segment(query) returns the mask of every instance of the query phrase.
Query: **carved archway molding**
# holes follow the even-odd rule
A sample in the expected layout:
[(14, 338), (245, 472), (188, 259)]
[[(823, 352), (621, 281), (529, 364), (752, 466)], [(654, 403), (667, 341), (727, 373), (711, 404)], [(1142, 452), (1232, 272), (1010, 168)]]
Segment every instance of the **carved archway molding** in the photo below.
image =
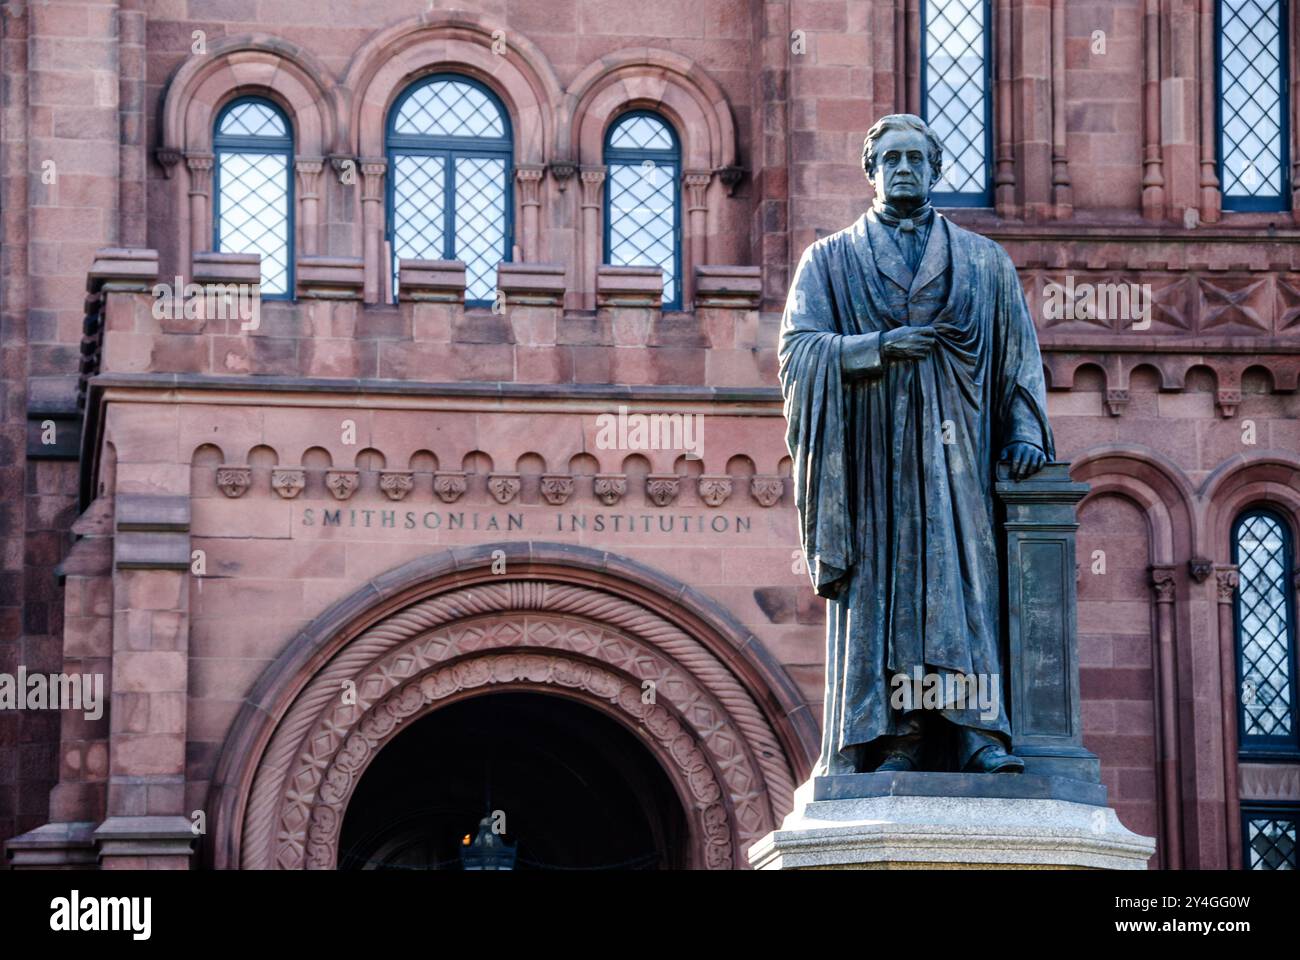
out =
[[(701, 618), (688, 631), (654, 607), (707, 610), (708, 602), (681, 586), (634, 563), (569, 545), (488, 544), (462, 555), (415, 561), (376, 581), (307, 628), (259, 682), (232, 728), (216, 772), (210, 807), (214, 816), (209, 853), (216, 867), (275, 868), (329, 868), (337, 861), (338, 833), (348, 798), (372, 757), (403, 725), (456, 699), (504, 689), (528, 689), (575, 698), (610, 715), (638, 735), (674, 783), (690, 824), (693, 866), (721, 868), (743, 867), (746, 847), (773, 827), (791, 806), (794, 784), (807, 770), (815, 750), (816, 725), (786, 675), (744, 630), (720, 647)], [(616, 582), (609, 567), (650, 574), (658, 591), (630, 580)], [(507, 549), (509, 576), (496, 575), (481, 561)], [(443, 577), (411, 586), (434, 563), (445, 569)], [(344, 682), (354, 684), (356, 703), (343, 703)], [(359, 606), (373, 606), (372, 615), (348, 617)], [(587, 569), (596, 557), (604, 558), (605, 570)]]
[(467, 657), (414, 678), (394, 689), (367, 711), (321, 774), (316, 802), (309, 805), (293, 800), (282, 808), (274, 859), (269, 866), (279, 869), (334, 869), (338, 862), (340, 829), (349, 798), (374, 756), (412, 721), (452, 702), (486, 692), (542, 689), (571, 698), (608, 714), (638, 735), (665, 768), (686, 814), (691, 842), (690, 867), (727, 870), (736, 867), (734, 831), (723, 785), (694, 735), (671, 708), (643, 701), (643, 686), (634, 678), (572, 655), (520, 651)]

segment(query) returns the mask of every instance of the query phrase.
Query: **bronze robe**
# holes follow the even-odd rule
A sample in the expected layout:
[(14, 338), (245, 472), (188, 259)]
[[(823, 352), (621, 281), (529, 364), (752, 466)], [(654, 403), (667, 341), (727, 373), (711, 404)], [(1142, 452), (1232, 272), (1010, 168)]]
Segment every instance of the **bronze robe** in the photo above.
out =
[[(778, 354), (802, 543), (815, 591), (828, 600), (826, 693), (819, 774), (851, 772), (861, 749), (881, 736), (894, 735), (901, 713), (890, 708), (891, 677), (921, 671), (998, 676), (997, 717), (982, 720), (978, 708), (941, 710), (955, 724), (1009, 734), (1005, 703), (1009, 685), (1002, 677), (999, 576), (993, 486), (997, 456), (1008, 441), (1026, 440), (1054, 458), (1037, 337), (1013, 263), (999, 244), (958, 227), (937, 214), (914, 276), (888, 228), (870, 210), (851, 227), (810, 245), (797, 267), (782, 323)], [(866, 375), (851, 378), (841, 370), (846, 335), (881, 333), (906, 324), (936, 326), (936, 347), (922, 360), (888, 360), (868, 341)]]

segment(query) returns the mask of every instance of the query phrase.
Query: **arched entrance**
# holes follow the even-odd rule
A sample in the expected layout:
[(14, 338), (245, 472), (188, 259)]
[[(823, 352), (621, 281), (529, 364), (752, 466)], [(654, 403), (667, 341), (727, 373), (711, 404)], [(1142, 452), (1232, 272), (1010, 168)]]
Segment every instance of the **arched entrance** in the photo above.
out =
[(461, 869), (463, 854), (474, 851), (461, 840), (474, 838), (481, 817), (491, 817), (513, 851), (515, 870), (673, 869), (687, 866), (690, 852), (686, 816), (671, 780), (637, 736), (601, 711), (570, 698), (525, 692), (504, 692), (470, 698), (439, 709), (411, 725), (385, 748), (362, 777), (345, 814), (341, 834), (339, 869)]
[(339, 865), (342, 824), (359, 784), (391, 743), (417, 722), (461, 701), (512, 691), (562, 697), (599, 712), (635, 737), (670, 782), (685, 820), (684, 866), (711, 869), (743, 868), (747, 846), (775, 827), (791, 806), (794, 786), (810, 767), (817, 745), (817, 723), (790, 680), (757, 639), (712, 602), (680, 583), (634, 562), (592, 550), (544, 543), (501, 543), (417, 560), (376, 580), (320, 617), (301, 633), (252, 691), (227, 740), (213, 785), (214, 826), (208, 853), (216, 867), (329, 870)]

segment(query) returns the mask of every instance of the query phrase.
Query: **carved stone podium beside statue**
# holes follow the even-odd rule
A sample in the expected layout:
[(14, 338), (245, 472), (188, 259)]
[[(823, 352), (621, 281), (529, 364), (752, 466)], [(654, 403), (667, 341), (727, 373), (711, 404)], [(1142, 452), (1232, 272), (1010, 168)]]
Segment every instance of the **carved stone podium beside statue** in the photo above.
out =
[(782, 827), (754, 845), (748, 857), (758, 869), (968, 866), (1143, 868), (1155, 842), (1127, 831), (1107, 806), (1097, 759), (1082, 744), (1076, 647), (1075, 505), (1087, 492), (1055, 458), (1036, 332), (1011, 259), (996, 243), (954, 225), (931, 207), (928, 193), (942, 171), (942, 145), (919, 117), (892, 114), (869, 130), (861, 157), (877, 199), (854, 225), (809, 246), (796, 270), (781, 328), (780, 369), (802, 542), (814, 588), (827, 602), (826, 685), (821, 756)]

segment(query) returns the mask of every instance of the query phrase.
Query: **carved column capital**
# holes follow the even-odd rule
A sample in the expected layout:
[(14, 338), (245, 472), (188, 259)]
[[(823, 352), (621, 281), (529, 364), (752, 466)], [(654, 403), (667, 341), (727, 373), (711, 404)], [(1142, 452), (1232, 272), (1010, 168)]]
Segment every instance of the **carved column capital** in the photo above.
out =
[(212, 172), (215, 158), (210, 154), (191, 153), (185, 156), (186, 163), (190, 178), (189, 195), (193, 196), (197, 195), (208, 196), (211, 190)]
[(515, 170), (515, 176), (520, 189), (520, 201), (523, 206), (540, 206), (540, 184), (546, 171), (544, 165), (518, 165)]
[(699, 209), (707, 209), (707, 191), (712, 178), (712, 173), (708, 171), (685, 171), (682, 182), (685, 190), (687, 212)]
[(362, 201), (378, 203), (383, 199), (383, 180), (387, 165), (387, 160), (380, 158), (363, 158), (360, 163), (360, 168), (362, 173), (363, 187)]
[(1233, 602), (1239, 582), (1239, 576), (1238, 567), (1233, 564), (1216, 564), (1214, 568), (1216, 579), (1218, 604), (1229, 604)]
[(298, 177), (300, 199), (315, 199), (318, 195), (319, 176), (324, 166), (324, 158), (304, 158), (295, 160), (295, 170)]
[(1151, 581), (1156, 597), (1156, 602), (1162, 604), (1173, 603), (1175, 596), (1175, 565), (1152, 565), (1150, 569)]
[(602, 185), (606, 177), (606, 166), (582, 166), (579, 173), (582, 191), (581, 204), (583, 208), (600, 206)]

